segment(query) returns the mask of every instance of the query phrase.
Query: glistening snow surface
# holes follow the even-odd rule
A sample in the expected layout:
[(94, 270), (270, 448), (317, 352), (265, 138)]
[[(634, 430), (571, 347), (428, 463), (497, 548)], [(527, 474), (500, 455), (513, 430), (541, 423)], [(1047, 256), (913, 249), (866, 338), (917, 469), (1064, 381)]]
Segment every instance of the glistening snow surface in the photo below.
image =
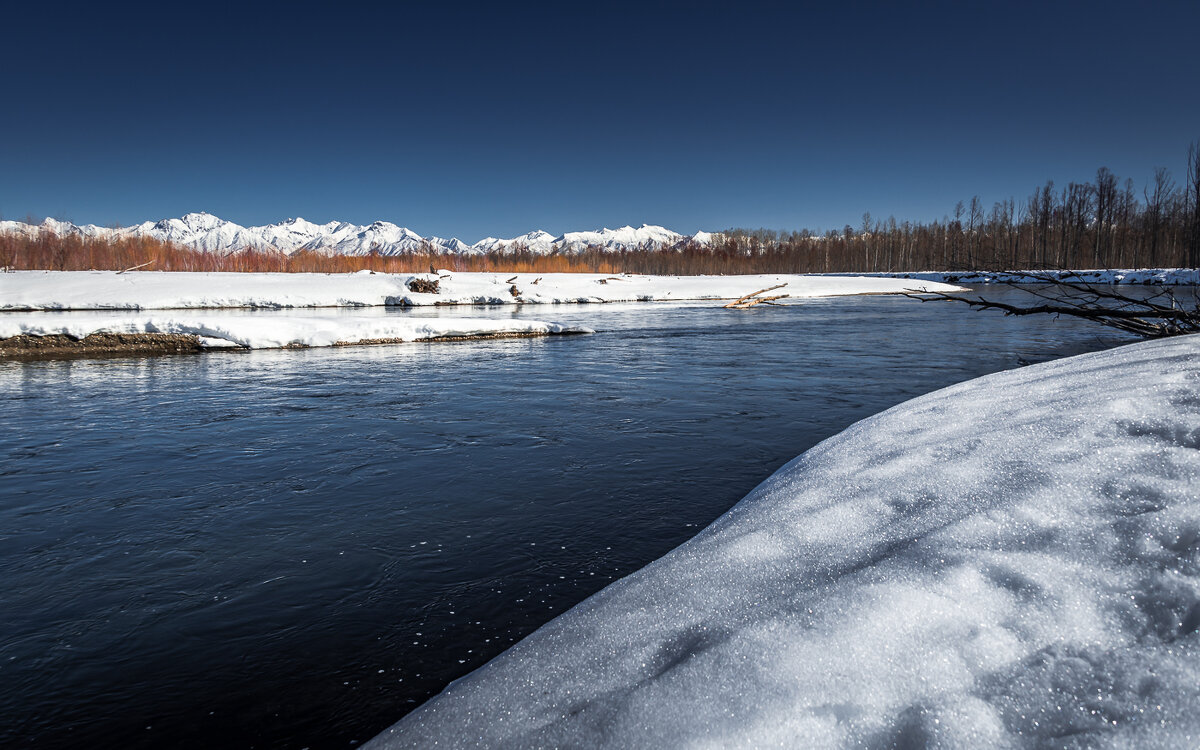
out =
[[(363, 272), (348, 274), (144, 272), (78, 272), (20, 271), (0, 275), (0, 310), (163, 309), (241, 307), (313, 307), (462, 304), (565, 303), (686, 300), (733, 298), (783, 283), (788, 285), (775, 293), (799, 298), (868, 293), (896, 293), (909, 289), (952, 292), (961, 288), (935, 282), (865, 277), (782, 275), (713, 276), (662, 276), (575, 274), (438, 273), (416, 276)], [(416, 278), (438, 281), (439, 293), (410, 292), (408, 284)]]
[(1200, 745), (1200, 355), (1200, 336), (1137, 344), (980, 378), (907, 402), (851, 427), (789, 463), (696, 538), (564, 614), (492, 662), (453, 685), (373, 741), (372, 747), (657, 746), (742, 747), (1195, 747)]
[(0, 339), (24, 334), (41, 335), (64, 334), (79, 339), (93, 333), (153, 333), (200, 335), (203, 345), (210, 347), (280, 348), (286, 346), (319, 347), (373, 340), (393, 340), (412, 341), (451, 337), (475, 337), (495, 335), (548, 335), (568, 333), (591, 333), (589, 329), (531, 320), (460, 318), (413, 318), (339, 315), (291, 317), (283, 316), (222, 316), (199, 313), (146, 315), (81, 313), (69, 314), (0, 314)]

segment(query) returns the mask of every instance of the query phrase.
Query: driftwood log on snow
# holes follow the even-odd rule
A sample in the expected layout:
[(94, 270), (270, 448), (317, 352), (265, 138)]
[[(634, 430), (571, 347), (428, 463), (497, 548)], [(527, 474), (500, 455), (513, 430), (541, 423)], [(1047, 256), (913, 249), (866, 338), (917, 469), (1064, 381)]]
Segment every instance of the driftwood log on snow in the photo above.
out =
[(122, 271), (117, 271), (117, 275), (118, 275), (141, 268), (148, 266), (156, 262), (154, 259), (145, 263), (121, 270)]
[(758, 296), (770, 291), (786, 287), (787, 283), (777, 285), (759, 290), (743, 296), (722, 307), (729, 309), (746, 309), (761, 304), (775, 305), (775, 300), (786, 298), (791, 295), (783, 294), (765, 297)]

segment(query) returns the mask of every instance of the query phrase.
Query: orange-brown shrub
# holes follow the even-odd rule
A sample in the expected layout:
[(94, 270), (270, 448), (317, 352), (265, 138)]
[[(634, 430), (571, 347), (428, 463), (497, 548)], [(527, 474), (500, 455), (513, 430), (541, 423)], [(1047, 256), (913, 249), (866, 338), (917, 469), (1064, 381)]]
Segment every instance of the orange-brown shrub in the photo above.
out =
[(0, 233), (0, 267), (18, 270), (120, 270), (143, 266), (142, 270), (172, 271), (283, 272), (348, 273), (363, 270), (392, 273), (425, 273), (431, 268), (466, 271), (530, 272), (535, 273), (570, 272), (617, 273), (622, 270), (619, 259), (597, 254), (537, 256), (526, 251), (508, 254), (495, 253), (475, 256), (435, 253), (418, 253), (395, 256), (369, 255), (361, 256), (325, 255), (309, 251), (300, 251), (292, 255), (251, 249), (227, 254), (204, 252), (149, 238), (98, 239), (75, 235), (57, 236), (47, 232), (34, 236)]

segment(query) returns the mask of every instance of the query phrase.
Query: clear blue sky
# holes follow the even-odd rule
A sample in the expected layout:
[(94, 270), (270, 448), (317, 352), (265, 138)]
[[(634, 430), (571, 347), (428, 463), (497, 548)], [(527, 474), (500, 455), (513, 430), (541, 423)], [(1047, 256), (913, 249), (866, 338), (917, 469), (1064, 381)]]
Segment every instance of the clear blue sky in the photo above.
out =
[(248, 226), (300, 215), (311, 220), (392, 221), (423, 233), (463, 239), (655, 222), (683, 232), (732, 226), (817, 229), (860, 223), (863, 212), (925, 221), (948, 214), (957, 200), (1024, 198), (1040, 183), (1090, 179), (1102, 164), (1142, 186), (1158, 165), (1181, 175), (1188, 142), (1200, 139), (1200, 2), (1182, 3), (931, 3), (902, 8), (890, 4), (690, 3), (667, 6), (559, 3), (539, 5), (396, 4), (391, 10), (296, 3), (253, 8), (236, 3), (77, 5), (25, 2), (1, 11), (0, 217), (54, 216), (82, 223), (129, 224), (201, 209)]

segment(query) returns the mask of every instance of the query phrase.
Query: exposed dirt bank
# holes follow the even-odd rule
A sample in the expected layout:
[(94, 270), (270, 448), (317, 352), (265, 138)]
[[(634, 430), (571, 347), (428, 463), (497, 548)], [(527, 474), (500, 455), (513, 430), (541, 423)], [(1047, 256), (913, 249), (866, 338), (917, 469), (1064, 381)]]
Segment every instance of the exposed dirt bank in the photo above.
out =
[[(21, 335), (0, 339), (0, 360), (31, 360), (181, 354), (194, 354), (212, 351), (248, 351), (241, 347), (215, 348), (205, 347), (198, 336), (183, 334), (145, 333), (93, 333), (81, 339), (62, 334), (46, 335)], [(365, 345), (384, 345), (430, 341), (446, 342), (536, 337), (582, 333), (568, 330), (556, 333), (530, 332), (502, 332), (474, 335), (437, 337), (413, 341), (397, 338), (365, 339), (351, 342), (337, 341), (333, 346), (342, 347)], [(295, 349), (313, 348), (304, 345), (294, 344), (282, 348)]]

